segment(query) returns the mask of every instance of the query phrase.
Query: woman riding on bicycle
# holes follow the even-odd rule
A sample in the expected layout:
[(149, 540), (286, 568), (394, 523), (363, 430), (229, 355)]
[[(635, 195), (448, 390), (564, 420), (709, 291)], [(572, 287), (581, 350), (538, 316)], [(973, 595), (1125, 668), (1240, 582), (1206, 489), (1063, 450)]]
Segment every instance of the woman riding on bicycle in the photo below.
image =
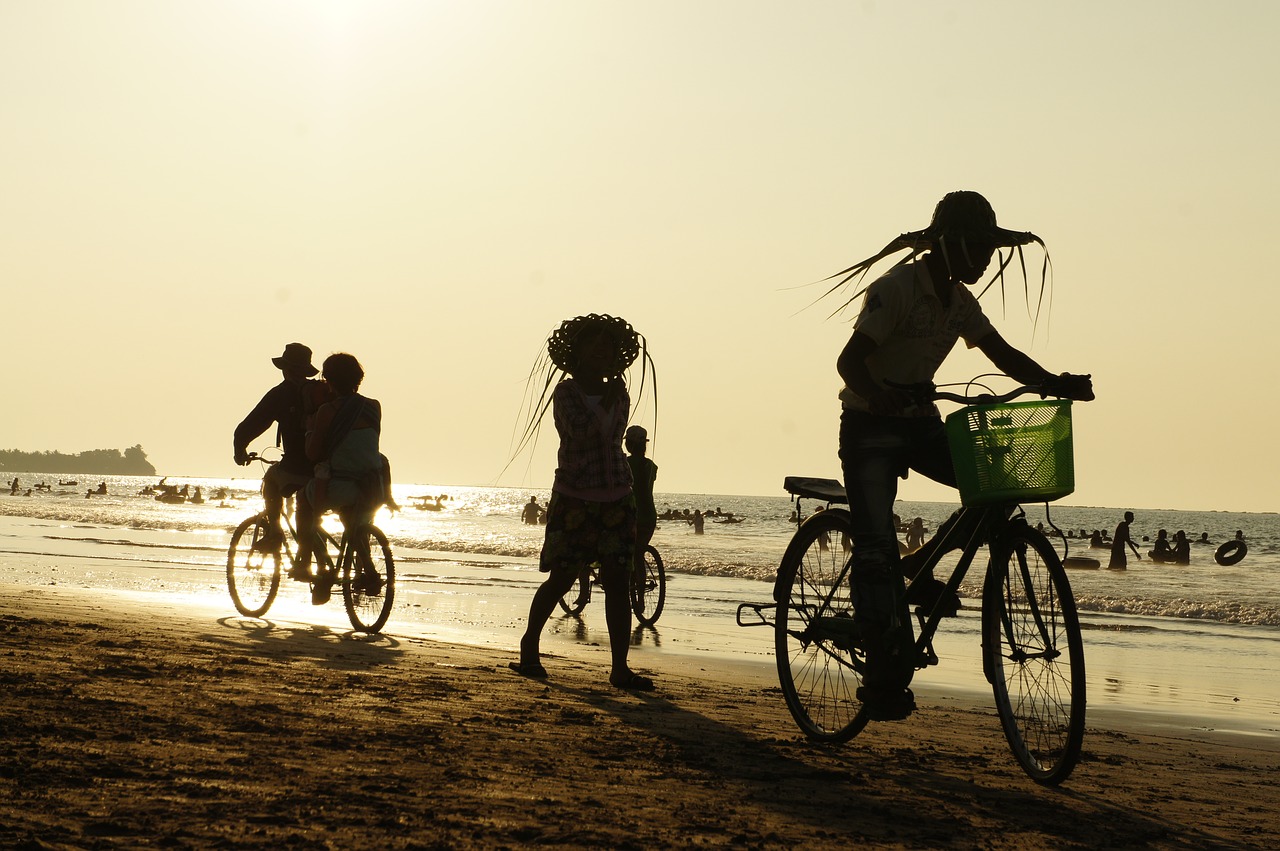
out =
[[(974, 191), (951, 192), (939, 202), (927, 229), (903, 235), (875, 256), (844, 271), (845, 282), (864, 273), (880, 260), (901, 249), (910, 253), (868, 286), (852, 335), (838, 358), (837, 369), (843, 381), (840, 455), (852, 522), (852, 567), (857, 626), (865, 642), (868, 668), (858, 695), (876, 721), (905, 718), (915, 707), (909, 685), (915, 670), (910, 624), (903, 619), (905, 590), (893, 517), (898, 478), (913, 470), (954, 488), (956, 482), (944, 426), (935, 405), (921, 403), (900, 385), (929, 384), (958, 339), (982, 351), (998, 369), (1025, 384), (1037, 384), (1055, 395), (1081, 400), (1093, 399), (1090, 375), (1053, 375), (996, 332), (967, 287), (980, 281), (997, 249), (1042, 242), (1037, 236), (998, 228), (994, 212), (984, 197)], [(946, 587), (927, 576), (913, 584), (913, 603), (920, 594), (937, 596)]]
[[(313, 427), (307, 434), (306, 448), (308, 457), (315, 465), (315, 476), (300, 494), (297, 508), (299, 545), (297, 564), (290, 575), (294, 580), (309, 581), (314, 533), (323, 511), (363, 503), (383, 504), (378, 498), (386, 484), (383, 480), (385, 461), (379, 450), (381, 419), (381, 403), (356, 393), (365, 374), (356, 357), (339, 352), (330, 356), (323, 362), (322, 375), (336, 397), (317, 410)], [(320, 604), (328, 600), (329, 588), (318, 583), (313, 590), (313, 602)]]

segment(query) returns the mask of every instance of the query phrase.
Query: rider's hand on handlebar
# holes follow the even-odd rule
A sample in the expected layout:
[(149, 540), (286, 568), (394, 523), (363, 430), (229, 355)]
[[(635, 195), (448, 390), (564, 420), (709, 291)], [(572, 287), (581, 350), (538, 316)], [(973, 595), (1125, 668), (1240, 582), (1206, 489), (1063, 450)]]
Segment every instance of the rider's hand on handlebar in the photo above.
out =
[(1052, 376), (1044, 381), (1041, 385), (1046, 394), (1079, 401), (1092, 401), (1095, 397), (1090, 374), (1079, 375), (1067, 373), (1063, 373), (1058, 376)]

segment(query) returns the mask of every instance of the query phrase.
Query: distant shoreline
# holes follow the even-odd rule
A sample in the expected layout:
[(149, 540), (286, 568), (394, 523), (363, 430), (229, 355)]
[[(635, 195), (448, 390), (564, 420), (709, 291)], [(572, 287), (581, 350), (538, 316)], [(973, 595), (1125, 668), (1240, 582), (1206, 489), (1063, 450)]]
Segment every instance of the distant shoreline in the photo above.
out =
[(17, 450), (0, 450), (0, 473), (66, 474), (154, 476), (157, 470), (148, 460), (143, 447), (139, 444), (123, 450), (115, 449), (89, 450), (72, 455), (54, 451), (28, 452)]

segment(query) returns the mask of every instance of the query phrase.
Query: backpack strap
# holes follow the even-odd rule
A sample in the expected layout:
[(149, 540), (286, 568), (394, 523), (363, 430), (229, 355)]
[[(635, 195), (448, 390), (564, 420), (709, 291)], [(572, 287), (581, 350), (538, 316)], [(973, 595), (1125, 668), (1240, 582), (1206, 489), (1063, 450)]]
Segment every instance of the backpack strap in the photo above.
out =
[(347, 436), (361, 416), (368, 410), (369, 418), (374, 421), (374, 428), (380, 431), (380, 419), (376, 415), (375, 409), (367, 405), (367, 399), (359, 394), (352, 394), (343, 403), (334, 416), (325, 438), (322, 461), (329, 459), (336, 448)]

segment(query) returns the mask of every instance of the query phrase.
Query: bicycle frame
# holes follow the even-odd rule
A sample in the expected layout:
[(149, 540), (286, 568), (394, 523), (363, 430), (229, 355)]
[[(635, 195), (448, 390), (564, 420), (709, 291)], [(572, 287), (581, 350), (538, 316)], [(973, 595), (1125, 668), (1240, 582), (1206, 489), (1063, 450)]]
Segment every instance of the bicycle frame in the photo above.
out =
[[(943, 619), (954, 614), (959, 589), (982, 548), (989, 549), (980, 597), (983, 672), (994, 693), (997, 711), (1012, 752), (1026, 773), (1039, 784), (1056, 785), (1068, 776), (1080, 758), (1087, 701), (1081, 632), (1074, 598), (1056, 547), (1028, 523), (1019, 502), (1023, 496), (1056, 498), (1062, 486), (1049, 476), (1024, 486), (986, 488), (985, 479), (958, 510), (920, 550), (902, 560), (902, 578), (913, 577), (903, 600), (896, 591), (867, 603), (883, 611), (875, 620), (859, 618), (861, 583), (853, 583), (853, 558), (833, 545), (834, 537), (853, 533), (849, 509), (831, 505), (845, 502), (844, 486), (835, 480), (788, 477), (784, 485), (794, 496), (826, 501), (828, 508), (801, 521), (781, 560), (770, 604), (739, 604), (738, 626), (772, 626), (782, 695), (793, 718), (809, 739), (845, 743), (855, 736), (884, 709), (866, 702), (863, 683), (899, 646), (905, 663), (919, 669), (940, 663), (932, 642)], [(934, 580), (935, 568), (954, 551), (960, 553), (944, 582)], [(895, 704), (882, 720), (903, 717)], [(1035, 387), (1022, 387), (1007, 396), (1038, 391)], [(1037, 411), (1044, 408), (1009, 406), (1008, 410)], [(909, 611), (913, 610), (919, 630), (912, 630)], [(1070, 463), (1070, 442), (1065, 443), (1066, 463)], [(877, 586), (868, 593), (890, 592)]]
[[(1019, 505), (978, 508), (962, 508), (948, 521), (950, 528), (930, 542), (930, 553), (920, 565), (918, 575), (930, 575), (945, 555), (958, 549), (962, 554), (945, 585), (954, 595), (966, 577), (983, 545), (990, 540), (997, 540), (1001, 529), (1007, 524), (1020, 521), (1025, 516)], [(939, 609), (926, 613), (919, 606), (914, 610), (919, 626), (915, 647), (918, 659), (917, 669), (938, 664), (938, 658), (932, 647), (933, 638), (946, 615)], [(832, 609), (832, 598), (851, 582), (851, 562), (846, 560), (837, 580), (823, 599), (816, 604), (813, 623), (820, 623), (824, 614)], [(763, 612), (776, 607), (776, 603), (769, 605), (744, 603), (739, 606), (738, 626), (775, 626)], [(780, 576), (775, 582), (773, 597), (776, 602), (789, 593)], [(753, 610), (760, 619), (755, 623), (743, 623), (741, 617), (745, 609)], [(990, 683), (994, 674), (984, 666), (984, 674)], [(1047, 631), (1041, 622), (1040, 631), (1047, 638)], [(829, 511), (846, 512), (839, 508), (828, 508)], [(984, 608), (983, 617), (989, 616)]]
[[(361, 539), (359, 535), (353, 535), (352, 531), (358, 531), (368, 524), (364, 521), (359, 521), (353, 526), (341, 512), (335, 512), (342, 524), (343, 530), (340, 538), (335, 538), (329, 531), (319, 527), (316, 533), (316, 541), (312, 554), (316, 561), (316, 579), (326, 578), (333, 583), (338, 583), (344, 575), (354, 575), (354, 571), (348, 571), (344, 574), (344, 570), (350, 566), (357, 553), (353, 541)], [(285, 538), (284, 550), (290, 561), (291, 566), (297, 566), (297, 552), (289, 548), (288, 544), (290, 540), (297, 542), (299, 537), (286, 510), (284, 514), (285, 525), (289, 533)], [(327, 544), (332, 541), (338, 550), (338, 555), (336, 559), (331, 558)]]

